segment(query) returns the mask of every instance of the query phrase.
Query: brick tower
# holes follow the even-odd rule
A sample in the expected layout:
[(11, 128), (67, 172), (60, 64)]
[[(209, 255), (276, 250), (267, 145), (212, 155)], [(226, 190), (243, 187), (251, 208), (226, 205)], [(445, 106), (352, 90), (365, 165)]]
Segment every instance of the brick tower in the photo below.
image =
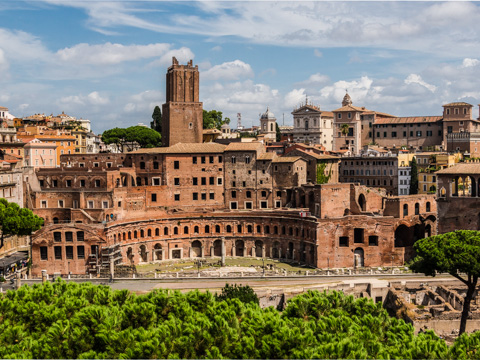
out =
[(179, 65), (177, 59), (173, 56), (172, 65), (168, 69), (166, 76), (166, 103), (162, 105), (163, 110), (162, 123), (162, 140), (163, 146), (172, 146), (178, 143), (202, 143), (203, 139), (203, 105), (199, 100), (199, 77), (198, 64), (194, 67), (191, 60), (185, 65)]

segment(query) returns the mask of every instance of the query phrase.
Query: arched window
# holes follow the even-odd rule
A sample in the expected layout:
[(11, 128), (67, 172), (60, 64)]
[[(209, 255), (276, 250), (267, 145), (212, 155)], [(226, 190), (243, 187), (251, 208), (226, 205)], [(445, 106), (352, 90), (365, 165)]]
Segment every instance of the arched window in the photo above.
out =
[(142, 230), (144, 229), (140, 230), (140, 237), (143, 238), (144, 238), (144, 230)]
[(199, 233), (199, 228), (200, 227), (196, 226), (194, 228), (194, 233), (197, 234)]
[(426, 212), (430, 212), (431, 210), (431, 206), (430, 202), (427, 202), (426, 205)]
[(218, 225), (215, 226), (215, 231), (216, 233), (220, 233), (220, 226)]
[(184, 226), (184, 234), (188, 234), (189, 232), (189, 230), (188, 226)]
[(282, 226), (282, 235), (286, 235), (286, 227), (284, 226)]
[(168, 227), (165, 227), (164, 230), (164, 235), (168, 235), (169, 233)]
[(267, 224), (265, 227), (265, 233), (268, 234), (270, 233), (270, 228)]
[(205, 233), (210, 233), (210, 227), (211, 226), (207, 225), (205, 227)]
[(419, 204), (417, 203), (415, 203), (415, 215), (419, 215)]
[(135, 239), (139, 236), (137, 236), (137, 231), (135, 230), (133, 234), (133, 236)]
[(293, 228), (291, 227), (289, 227), (289, 235), (292, 236), (293, 236)]
[(178, 233), (178, 227), (174, 227), (174, 235), (177, 235)]
[(403, 207), (403, 216), (408, 216), (408, 204), (404, 204)]
[(247, 155), (245, 159), (245, 163), (248, 164), (250, 163), (250, 156)]
[(236, 158), (237, 157), (233, 156), (231, 158), (231, 163), (234, 164), (236, 163)]
[(253, 228), (252, 225), (248, 225), (247, 227), (247, 231), (248, 233), (252, 233), (253, 232)]
[(237, 231), (238, 233), (242, 233), (242, 225), (238, 224), (237, 227)]
[(152, 232), (151, 229), (148, 229), (147, 232), (147, 236), (150, 237), (152, 236)]
[(132, 237), (131, 235), (132, 235), (130, 231), (128, 233), (128, 238), (129, 240), (133, 238)]
[(123, 233), (123, 240), (126, 240), (126, 233)]
[(278, 227), (276, 226), (274, 226), (274, 234), (278, 234)]
[[(159, 228), (156, 228), (155, 231), (155, 236), (159, 236), (160, 232)], [(168, 236), (168, 231), (167, 234)]]
[(231, 225), (227, 225), (226, 227), (226, 231), (227, 233), (231, 233), (232, 231)]
[(257, 233), (261, 233), (261, 226), (259, 225), (257, 225), (257, 231), (256, 229)]

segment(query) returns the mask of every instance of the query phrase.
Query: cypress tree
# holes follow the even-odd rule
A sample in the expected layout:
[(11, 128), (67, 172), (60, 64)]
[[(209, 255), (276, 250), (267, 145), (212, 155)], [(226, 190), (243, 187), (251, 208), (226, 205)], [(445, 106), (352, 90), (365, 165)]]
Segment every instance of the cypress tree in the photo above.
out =
[(418, 170), (417, 166), (416, 157), (413, 157), (412, 161), (411, 162), (411, 173), (410, 186), (410, 190), (409, 194), (417, 194), (418, 192)]

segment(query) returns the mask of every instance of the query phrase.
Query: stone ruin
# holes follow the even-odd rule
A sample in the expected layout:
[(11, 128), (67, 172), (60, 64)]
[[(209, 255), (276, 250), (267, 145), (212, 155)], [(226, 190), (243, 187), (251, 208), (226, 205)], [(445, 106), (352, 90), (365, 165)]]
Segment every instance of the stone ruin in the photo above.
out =
[[(437, 281), (429, 284), (425, 283), (413, 282), (397, 284), (392, 283), (384, 303), (384, 307), (389, 311), (391, 315), (400, 318), (413, 325), (416, 332), (422, 331), (428, 329), (434, 330), (438, 335), (448, 338), (456, 335), (460, 326), (460, 320), (467, 288), (459, 282), (452, 281), (446, 282)], [(472, 298), (470, 315), (467, 322), (467, 332), (472, 332), (480, 329), (480, 298), (477, 290)]]

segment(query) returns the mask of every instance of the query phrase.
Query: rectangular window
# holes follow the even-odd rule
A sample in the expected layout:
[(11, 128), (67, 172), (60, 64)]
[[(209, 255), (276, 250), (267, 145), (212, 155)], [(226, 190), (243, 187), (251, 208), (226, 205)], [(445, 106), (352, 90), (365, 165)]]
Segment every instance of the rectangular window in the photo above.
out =
[(84, 241), (84, 233), (83, 231), (79, 231), (78, 233), (77, 231), (77, 241)]
[(109, 208), (109, 204), (108, 201), (103, 201), (102, 203), (102, 207), (103, 209), (107, 209)]
[(281, 206), (281, 201), (277, 201), (279, 200), (275, 201), (275, 206), (276, 208), (280, 208)]
[(201, 158), (201, 163), (204, 164), (206, 163), (206, 158), (207, 157), (203, 156)]
[(101, 180), (97, 179), (95, 181), (95, 187), (100, 187), (100, 181)]
[(174, 178), (174, 184), (175, 186), (179, 186), (180, 184), (180, 178)]
[(195, 156), (191, 158), (193, 159), (192, 160), (193, 164), (197, 164), (197, 157)]
[(77, 258), (80, 259), (84, 259), (85, 257), (85, 251), (84, 246), (77, 246)]
[(201, 200), (205, 201), (207, 198), (206, 193), (201, 193)]
[(62, 238), (61, 232), (54, 232), (54, 241), (57, 242), (61, 242)]
[(422, 131), (416, 131), (416, 135), (417, 137), (421, 137), (422, 135)]
[(174, 194), (174, 200), (176, 201), (180, 201), (180, 194)]
[(364, 241), (364, 229), (360, 228), (355, 228), (354, 231), (354, 243), (363, 243)]
[(230, 209), (235, 210), (236, 210), (238, 205), (237, 204), (236, 200), (235, 202), (230, 202)]
[(221, 163), (222, 163), (223, 159), (223, 157), (221, 156), (218, 157), (218, 162)]
[(152, 178), (152, 182), (154, 186), (160, 186), (160, 178)]
[(63, 200), (59, 200), (58, 202), (58, 206), (59, 208), (63, 208), (64, 206), (64, 201)]
[(94, 207), (94, 201), (88, 201), (88, 207), (89, 209), (93, 209)]
[(46, 200), (42, 200), (41, 203), (41, 207), (43, 208), (47, 208), (47, 201)]
[(214, 163), (214, 156), (209, 156), (209, 163), (212, 164)]
[(65, 241), (68, 242), (73, 242), (73, 233), (69, 231), (65, 233)]
[(151, 196), (151, 200), (152, 202), (156, 202), (157, 200), (157, 195), (156, 193), (152, 193)]
[(71, 259), (69, 260), (73, 259), (73, 246), (66, 246), (66, 259)]
[(349, 240), (348, 236), (341, 236), (339, 239), (339, 246), (342, 247), (348, 247), (349, 245)]
[(60, 246), (55, 246), (54, 248), (55, 260), (61, 260), (62, 258), (62, 247)]
[(215, 198), (215, 193), (211, 192), (210, 194), (209, 192), (209, 198), (210, 200), (214, 200)]
[(198, 193), (196, 192), (195, 191), (192, 195), (194, 201), (198, 200)]
[(72, 180), (66, 180), (66, 187), (71, 187), (72, 185)]
[(236, 198), (236, 191), (231, 191), (231, 196), (232, 198)]
[(396, 138), (397, 137), (397, 133), (396, 132), (392, 132), (391, 135), (392, 138)]
[(159, 169), (159, 163), (155, 161), (154, 163), (153, 161), (153, 167), (156, 171), (157, 170)]
[(174, 169), (179, 169), (179, 161), (174, 161)]
[(85, 187), (85, 183), (86, 184), (84, 179), (81, 179), (80, 181), (80, 185), (81, 187)]
[(218, 179), (217, 177), (217, 185), (222, 185), (223, 180), (221, 180), (223, 179), (219, 177)]
[(206, 185), (206, 177), (202, 177), (201, 180), (201, 185)]
[(199, 185), (198, 184), (198, 178), (196, 177), (194, 177), (192, 181), (192, 184), (195, 186)]
[(253, 207), (253, 203), (249, 201), (250, 202), (245, 202), (245, 209), (252, 209)]
[(431, 135), (432, 137), (432, 131), (428, 131), (427, 130), (426, 135), (430, 137)]
[(41, 246), (40, 249), (40, 256), (41, 260), (48, 260), (48, 248), (45, 246)]
[(260, 203), (260, 207), (263, 209), (268, 208), (268, 202), (266, 201), (261, 201)]
[(214, 177), (210, 177), (209, 180), (209, 184), (211, 185), (215, 185), (215, 178)]

